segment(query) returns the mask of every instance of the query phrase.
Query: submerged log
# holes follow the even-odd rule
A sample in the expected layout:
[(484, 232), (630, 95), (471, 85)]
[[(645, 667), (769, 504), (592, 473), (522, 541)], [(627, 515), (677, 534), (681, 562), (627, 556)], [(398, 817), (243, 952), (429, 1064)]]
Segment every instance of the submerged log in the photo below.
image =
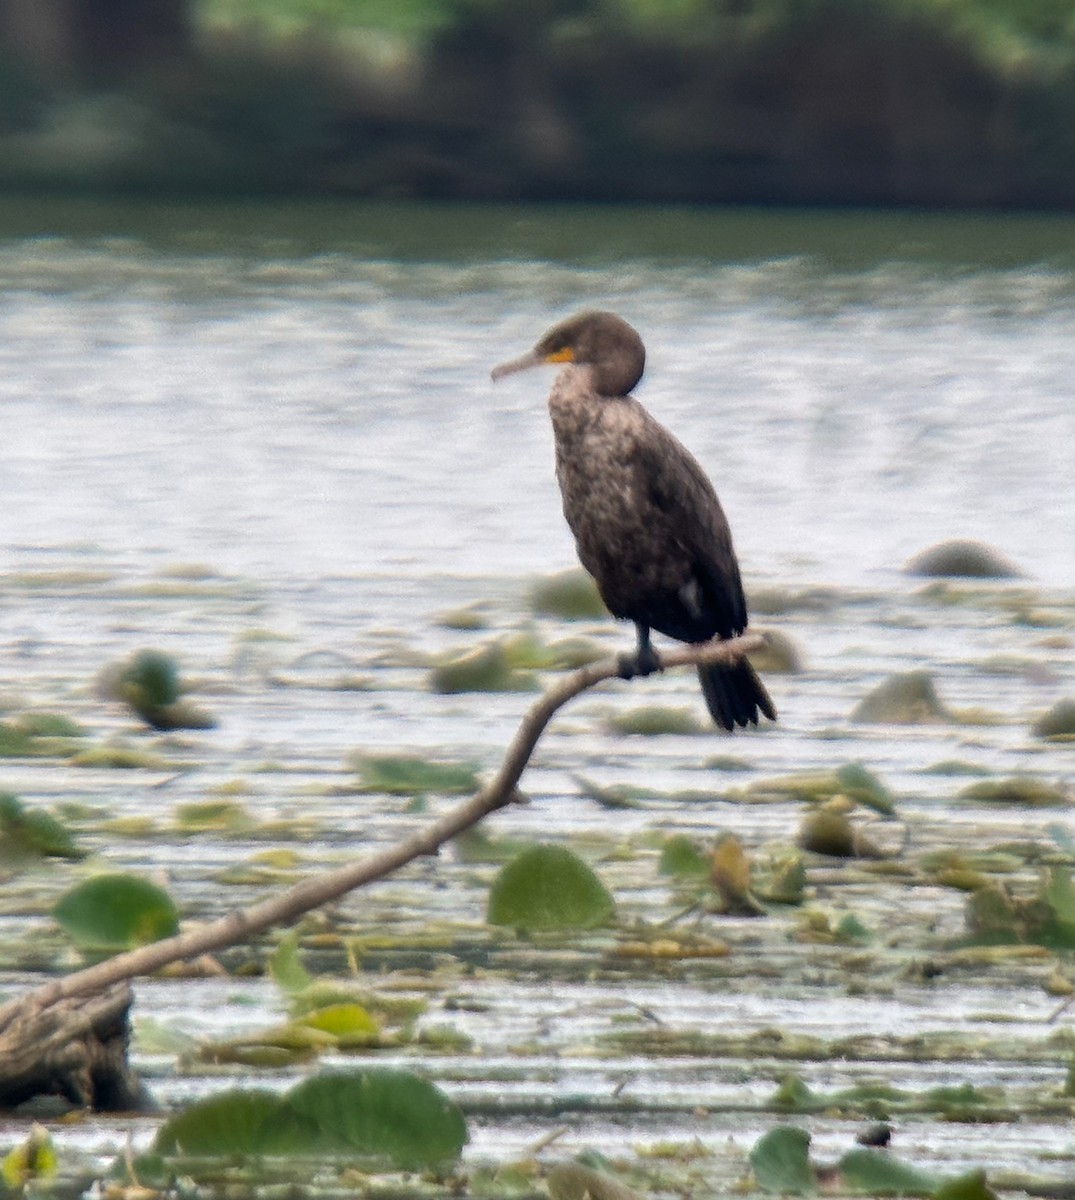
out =
[(101, 992), (83, 996), (65, 997), (50, 1003), (35, 1003), (36, 992), (8, 1010), (8, 1018), (0, 1027), (0, 1108), (12, 1108), (32, 1098), (57, 1095), (76, 1107), (108, 1112), (143, 1111), (154, 1107), (150, 1094), (128, 1064), (129, 1012), (134, 995), (128, 982), (122, 981)]

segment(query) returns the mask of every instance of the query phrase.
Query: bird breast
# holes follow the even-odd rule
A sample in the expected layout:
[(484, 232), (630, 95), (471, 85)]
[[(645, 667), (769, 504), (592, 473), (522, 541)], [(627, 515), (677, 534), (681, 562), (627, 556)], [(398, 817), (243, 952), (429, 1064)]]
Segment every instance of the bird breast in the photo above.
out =
[(656, 507), (639, 463), (639, 447), (648, 435), (646, 411), (631, 397), (601, 397), (585, 386), (579, 371), (567, 369), (556, 380), (549, 402), (556, 443), (557, 476), (562, 496), (564, 514), (576, 540), (580, 560), (596, 580), (605, 602), (616, 616), (629, 616), (638, 596), (685, 586), (690, 576), (690, 562), (677, 552), (675, 531), (665, 528), (664, 515)]

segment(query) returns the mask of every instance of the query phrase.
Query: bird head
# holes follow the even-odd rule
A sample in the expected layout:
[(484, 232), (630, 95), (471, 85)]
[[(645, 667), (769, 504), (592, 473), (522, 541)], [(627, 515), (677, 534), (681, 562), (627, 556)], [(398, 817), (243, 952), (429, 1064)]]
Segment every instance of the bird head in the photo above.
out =
[(611, 397), (626, 396), (637, 384), (644, 370), (645, 350), (639, 334), (625, 321), (614, 313), (601, 311), (585, 311), (568, 318), (549, 329), (529, 353), (493, 368), (493, 379), (543, 364), (570, 364), (588, 368), (594, 389), (599, 395)]

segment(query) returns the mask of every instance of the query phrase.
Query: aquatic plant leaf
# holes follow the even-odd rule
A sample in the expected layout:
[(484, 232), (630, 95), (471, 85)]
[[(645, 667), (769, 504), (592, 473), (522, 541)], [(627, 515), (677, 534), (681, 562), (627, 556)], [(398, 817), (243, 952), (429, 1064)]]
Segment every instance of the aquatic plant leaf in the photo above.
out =
[(1070, 871), (1058, 865), (1049, 868), (1044, 876), (1038, 897), (1047, 905), (1050, 918), (1045, 931), (1050, 944), (1059, 944), (1069, 947), (1075, 947), (1075, 888)]
[(946, 1181), (938, 1186), (931, 1196), (931, 1200), (999, 1200), (997, 1194), (987, 1185), (985, 1170), (975, 1170), (965, 1175)]
[(762, 1191), (781, 1194), (812, 1195), (816, 1192), (816, 1178), (814, 1170), (809, 1161), (809, 1135), (805, 1130), (791, 1126), (778, 1126), (762, 1136), (751, 1149), (749, 1157), (757, 1185)]
[(537, 689), (537, 682), (533, 675), (514, 666), (504, 642), (496, 641), (438, 663), (431, 671), (429, 685), (431, 690), (440, 694), (454, 694), (466, 692), (500, 692), (533, 691)]
[(363, 791), (402, 795), (413, 795), (418, 793), (463, 794), (475, 791), (479, 788), (479, 778), (473, 765), (465, 763), (432, 761), (420, 757), (394, 754), (356, 754), (351, 762), (359, 776), (360, 786)]
[(894, 815), (896, 810), (892, 795), (877, 776), (860, 763), (854, 762), (840, 767), (835, 771), (835, 776), (845, 795), (861, 804), (885, 815)]
[(644, 705), (615, 714), (610, 718), (609, 725), (614, 732), (625, 735), (657, 736), (666, 734), (695, 735), (705, 732), (703, 725), (691, 709), (666, 707), (655, 705)]
[(140, 877), (123, 874), (104, 874), (93, 877), (66, 892), (53, 909), (53, 916), (71, 939), (84, 950), (113, 952), (144, 945), (178, 933), (178, 914), (172, 899), (163, 889)]
[(500, 870), (490, 889), (487, 913), (488, 923), (529, 930), (589, 929), (608, 922), (616, 909), (613, 898), (588, 865), (567, 848), (538, 844), (527, 849)]
[(755, 916), (764, 915), (764, 910), (751, 893), (751, 863), (738, 838), (734, 834), (726, 833), (719, 836), (710, 857), (710, 882), (720, 896), (723, 911), (734, 915)]
[(0, 1184), (4, 1185), (0, 1191), (21, 1195), (26, 1186), (36, 1180), (47, 1179), (56, 1174), (58, 1163), (56, 1153), (48, 1132), (43, 1125), (34, 1123), (26, 1140), (9, 1150), (0, 1160)]
[(931, 1196), (939, 1184), (937, 1178), (895, 1158), (886, 1151), (870, 1148), (856, 1148), (843, 1156), (838, 1165), (843, 1182), (848, 1189), (863, 1192), (871, 1196), (901, 1195), (906, 1196)]
[(581, 569), (572, 569), (546, 577), (536, 582), (531, 590), (530, 599), (531, 608), (534, 614), (557, 617), (567, 620), (608, 617), (608, 612), (591, 577)]
[(551, 1200), (638, 1200), (637, 1194), (612, 1176), (578, 1162), (558, 1164), (551, 1168), (546, 1178), (546, 1182)]
[(135, 654), (124, 669), (120, 679), (121, 694), (136, 711), (163, 707), (174, 703), (180, 696), (179, 672), (176, 660), (164, 652), (152, 650), (142, 650)]
[(81, 851), (69, 831), (49, 813), (38, 809), (27, 809), (16, 796), (10, 793), (0, 793), (0, 861), (18, 861), (48, 856), (75, 859), (85, 858), (85, 852)]
[(327, 1033), (334, 1037), (342, 1048), (375, 1045), (381, 1040), (381, 1027), (364, 1007), (354, 1002), (342, 1002), (309, 1012), (300, 1018), (302, 1024), (312, 1029)]
[(301, 962), (298, 952), (299, 939), (297, 933), (290, 931), (281, 938), (276, 948), (269, 957), (267, 963), (271, 977), (283, 992), (292, 996), (309, 988), (314, 981), (314, 977), (305, 968)]
[(909, 724), (938, 723), (951, 722), (954, 718), (939, 698), (932, 676), (923, 669), (892, 675), (883, 681), (860, 701), (849, 716), (853, 723)]
[(1066, 793), (1063, 789), (1030, 776), (1018, 775), (1002, 779), (980, 780), (963, 788), (958, 794), (960, 799), (989, 803), (1020, 804), (1032, 807), (1061, 806), (1068, 802)]
[(1035, 720), (1031, 728), (1033, 734), (1040, 738), (1061, 740), (1075, 737), (1075, 699), (1063, 699)]
[(358, 1071), (325, 1071), (297, 1085), (286, 1097), (290, 1109), (318, 1129), (317, 1150), (324, 1153), (355, 1154), (388, 1161), (400, 1169), (416, 1169), (456, 1160), (468, 1138), (466, 1122), (457, 1105), (433, 1084), (412, 1073), (396, 1069), (372, 1068)]
[(705, 878), (709, 872), (709, 861), (701, 848), (688, 834), (674, 834), (665, 839), (662, 844), (658, 867), (660, 875), (684, 878)]
[(770, 1102), (774, 1107), (787, 1112), (806, 1113), (815, 1112), (825, 1107), (827, 1100), (810, 1089), (798, 1074), (790, 1073), (782, 1079)]
[(218, 832), (229, 833), (247, 832), (257, 826), (255, 820), (241, 803), (228, 800), (212, 800), (179, 805), (175, 811), (175, 822), (180, 831), (186, 833)]
[(158, 1131), (152, 1148), (159, 1154), (216, 1157), (286, 1155), (310, 1152), (318, 1137), (317, 1126), (291, 1107), (286, 1098), (263, 1089), (233, 1089), (201, 1100), (168, 1118)]

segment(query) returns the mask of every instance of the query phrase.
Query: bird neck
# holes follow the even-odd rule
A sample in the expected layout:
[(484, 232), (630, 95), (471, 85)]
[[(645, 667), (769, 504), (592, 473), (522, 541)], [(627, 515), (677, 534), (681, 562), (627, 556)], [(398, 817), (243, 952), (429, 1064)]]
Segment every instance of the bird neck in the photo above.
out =
[(557, 439), (570, 439), (582, 433), (591, 426), (600, 413), (600, 407), (608, 401), (594, 390), (590, 366), (582, 365), (567, 365), (556, 375), (549, 395), (548, 406)]

